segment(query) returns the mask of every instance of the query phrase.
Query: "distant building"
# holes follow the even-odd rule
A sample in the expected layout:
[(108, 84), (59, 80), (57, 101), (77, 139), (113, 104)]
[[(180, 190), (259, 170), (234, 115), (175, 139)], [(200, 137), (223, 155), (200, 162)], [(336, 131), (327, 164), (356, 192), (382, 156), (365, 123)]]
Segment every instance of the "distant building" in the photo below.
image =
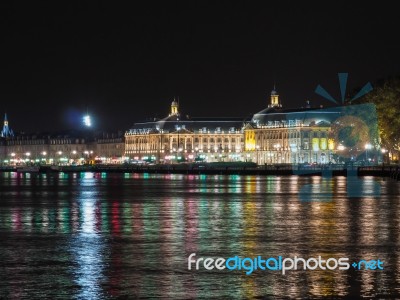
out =
[(8, 121), (7, 114), (5, 114), (4, 119), (2, 131), (0, 133), (0, 137), (5, 138), (9, 138), (14, 136), (14, 134), (12, 130), (9, 126)]
[(96, 146), (95, 151), (96, 154), (102, 162), (107, 163), (118, 163), (122, 162), (125, 152), (125, 146), (124, 135), (121, 131), (117, 133), (104, 133), (96, 138), (95, 145)]
[[(308, 101), (305, 108), (295, 109), (284, 109), (280, 101), (278, 92), (273, 88), (266, 108), (256, 113), (248, 120), (241, 118), (193, 118), (181, 114), (178, 101), (172, 101), (169, 114), (165, 118), (135, 123), (126, 133), (96, 133), (91, 130), (33, 134), (14, 134), (10, 128), (6, 115), (0, 139), (0, 158), (3, 162), (22, 163), (26, 162), (37, 163), (61, 164), (90, 162), (119, 163), (126, 161), (135, 162), (171, 163), (184, 162), (252, 161), (259, 164), (304, 163), (335, 163), (338, 151), (352, 160), (361, 155), (366, 151), (379, 148), (379, 135), (374, 133), (370, 129), (377, 128), (376, 120), (364, 116), (374, 116), (374, 112), (368, 108), (345, 106), (326, 109), (312, 108)], [(356, 127), (357, 139), (353, 138), (354, 145), (346, 149), (342, 144), (344, 139), (339, 137), (343, 126), (349, 128)], [(357, 133), (361, 128), (365, 134), (365, 138)], [(364, 155), (366, 159), (373, 159), (371, 155)], [(368, 131), (372, 134), (369, 138)], [(363, 112), (364, 117), (359, 115)]]
[(121, 132), (114, 134), (96, 133), (89, 131), (73, 131), (69, 131), (46, 133), (24, 134), (15, 134), (14, 136), (0, 139), (0, 158), (3, 163), (12, 164), (36, 163), (45, 164), (70, 164), (74, 163), (78, 164), (100, 162), (105, 163), (118, 162), (122, 162), (124, 151), (124, 137)]
[(5, 140), (6, 150), (5, 157), (9, 160), (16, 163), (30, 162), (35, 163), (61, 164), (68, 163), (72, 161), (85, 161), (91, 159), (91, 154), (93, 155), (94, 146), (92, 140), (78, 132), (64, 132), (58, 133), (23, 134), (15, 135), (14, 137)]

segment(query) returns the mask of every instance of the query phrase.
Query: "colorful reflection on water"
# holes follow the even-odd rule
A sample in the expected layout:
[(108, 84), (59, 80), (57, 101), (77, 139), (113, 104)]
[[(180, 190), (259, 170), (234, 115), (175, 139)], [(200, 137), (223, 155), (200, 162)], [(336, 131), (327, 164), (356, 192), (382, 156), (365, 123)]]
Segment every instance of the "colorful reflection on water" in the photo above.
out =
[[(208, 299), (212, 297), (235, 298), (270, 297), (345, 297), (361, 295), (367, 297), (400, 297), (399, 227), (400, 223), (400, 183), (387, 179), (364, 177), (360, 183), (370, 187), (374, 180), (381, 185), (381, 197), (346, 198), (346, 178), (338, 176), (328, 183), (334, 192), (331, 202), (300, 202), (297, 194), (303, 184), (321, 184), (321, 177), (229, 176), (83, 173), (85, 174), (25, 175), (4, 172), (0, 177), (0, 252), (2, 271), (0, 275), (0, 296), (13, 299), (38, 297), (97, 299), (125, 297), (154, 298), (199, 298)], [(247, 277), (243, 271), (187, 271), (187, 257), (192, 253), (205, 257), (228, 257), (238, 255), (242, 257), (270, 256), (341, 257), (373, 259), (378, 258), (386, 262), (384, 271), (302, 271), (290, 271), (285, 277), (278, 272), (258, 271)]]

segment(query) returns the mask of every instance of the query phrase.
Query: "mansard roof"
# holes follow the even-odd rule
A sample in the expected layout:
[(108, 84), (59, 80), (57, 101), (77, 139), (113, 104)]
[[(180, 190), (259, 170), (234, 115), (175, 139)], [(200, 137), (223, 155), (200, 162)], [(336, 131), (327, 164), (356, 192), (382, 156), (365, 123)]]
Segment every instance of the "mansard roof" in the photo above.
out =
[(254, 125), (260, 126), (267, 125), (279, 120), (279, 122), (293, 120), (293, 121), (298, 120), (302, 124), (307, 125), (326, 125), (328, 126), (342, 114), (342, 110), (341, 107), (327, 108), (326, 109), (320, 108), (312, 108), (290, 109), (283, 109), (279, 108), (269, 107), (255, 114), (254, 115), (251, 121)]
[(174, 132), (178, 130), (182, 130), (184, 129), (193, 132), (201, 131), (204, 132), (224, 131), (225, 132), (241, 130), (243, 126), (244, 122), (244, 118), (183, 118), (183, 119), (176, 117), (171, 116), (167, 118), (160, 120), (145, 122), (141, 122), (135, 123), (132, 127), (129, 132), (133, 133), (142, 130), (146, 130), (149, 132), (155, 129), (158, 131)]

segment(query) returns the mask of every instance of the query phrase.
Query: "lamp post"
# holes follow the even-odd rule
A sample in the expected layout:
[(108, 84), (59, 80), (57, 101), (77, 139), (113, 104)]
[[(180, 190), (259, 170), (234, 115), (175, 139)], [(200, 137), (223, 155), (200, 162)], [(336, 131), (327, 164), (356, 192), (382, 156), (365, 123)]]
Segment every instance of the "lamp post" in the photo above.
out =
[(46, 157), (47, 153), (48, 152), (44, 151), (41, 153), (43, 157), (42, 160), (43, 161), (44, 159), (46, 165), (46, 160), (45, 155)]
[(89, 151), (85, 150), (87, 151), (84, 151), (84, 153), (86, 156), (86, 161), (87, 159), (86, 164), (87, 164), (89, 160)]
[[(337, 150), (341, 152), (341, 151), (345, 150), (345, 146), (344, 146), (341, 144), (339, 144), (337, 148)], [(338, 160), (337, 163), (340, 163), (339, 157), (336, 159)]]
[(366, 162), (368, 163), (369, 160), (368, 155), (368, 150), (372, 148), (372, 145), (368, 143), (365, 145), (365, 147), (366, 153), (365, 151), (366, 157)]
[(197, 147), (195, 147), (195, 155), (194, 160), (197, 161), (195, 160), (199, 158), (197, 157), (198, 155), (199, 148)]
[(383, 148), (381, 149), (382, 155), (382, 164), (384, 167), (385, 159), (385, 154), (389, 151)]
[(58, 151), (57, 153), (59, 156), (58, 160), (58, 164), (61, 165), (61, 159), (62, 151)]
[(27, 163), (28, 162), (31, 155), (31, 153), (30, 152), (26, 152), (25, 154), (27, 158), (26, 157), (25, 163)]
[(259, 164), (259, 152), (260, 146), (258, 145), (256, 145), (256, 162), (258, 166)]
[[(280, 147), (281, 147), (279, 143), (278, 144), (274, 144), (273, 146), (276, 152), (279, 152)], [(279, 162), (278, 156), (279, 158), (278, 153), (276, 153), (275, 162), (276, 164), (277, 160)]]
[(10, 162), (13, 162), (15, 165), (16, 163), (15, 157), (17, 155), (13, 152), (10, 154), (11, 156)]
[(77, 152), (78, 151), (74, 150), (71, 152), (73, 156), (73, 157), (72, 159), (74, 164), (75, 160)]
[(178, 163), (182, 161), (182, 155), (184, 154), (181, 154), (183, 150), (182, 148), (178, 148), (177, 151), (177, 161)]
[(177, 128), (177, 148), (179, 153), (180, 145), (180, 137), (179, 132), (180, 134), (180, 129), (181, 129), (179, 125)]

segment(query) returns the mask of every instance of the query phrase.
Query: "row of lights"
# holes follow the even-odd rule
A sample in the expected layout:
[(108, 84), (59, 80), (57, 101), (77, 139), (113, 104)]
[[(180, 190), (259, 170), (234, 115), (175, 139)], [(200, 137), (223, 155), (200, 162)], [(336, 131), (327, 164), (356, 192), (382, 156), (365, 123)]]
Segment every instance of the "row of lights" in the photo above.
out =
[[(369, 150), (373, 148), (374, 147), (370, 144), (369, 143), (365, 144), (364, 148), (367, 150)], [(346, 147), (340, 144), (338, 147), (338, 150), (341, 151), (346, 149)], [(388, 152), (388, 150), (387, 150), (383, 148), (382, 147), (381, 151), (383, 154)]]
[[(84, 151), (84, 154), (88, 155), (89, 154), (93, 154), (93, 151)], [(31, 156), (31, 153), (30, 152), (26, 152), (25, 154), (27, 157)], [(48, 155), (47, 154), (46, 150), (45, 152), (44, 150), (41, 154), (44, 156)], [(77, 153), (77, 151), (73, 150), (71, 153), (74, 155), (78, 154)], [(58, 155), (62, 155), (63, 153), (62, 151), (58, 151), (57, 153)], [(15, 155), (17, 154), (13, 152), (13, 153), (9, 154), (13, 157), (17, 156)]]

